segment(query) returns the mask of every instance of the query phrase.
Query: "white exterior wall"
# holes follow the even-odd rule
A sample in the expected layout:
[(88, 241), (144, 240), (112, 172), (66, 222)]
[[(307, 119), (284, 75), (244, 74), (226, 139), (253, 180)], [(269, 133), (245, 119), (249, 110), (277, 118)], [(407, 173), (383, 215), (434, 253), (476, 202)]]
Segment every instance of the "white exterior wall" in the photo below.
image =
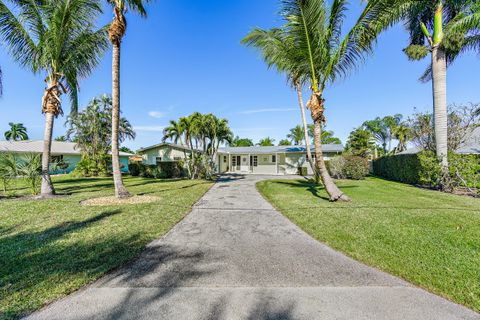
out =
[[(152, 165), (156, 165), (156, 157), (161, 157), (162, 162), (175, 161), (175, 156), (183, 160), (185, 157), (184, 151), (180, 149), (174, 148), (170, 146), (163, 146), (157, 148), (151, 149), (143, 153), (142, 157), (143, 157), (145, 164)], [(189, 155), (190, 151), (186, 151), (186, 154)]]

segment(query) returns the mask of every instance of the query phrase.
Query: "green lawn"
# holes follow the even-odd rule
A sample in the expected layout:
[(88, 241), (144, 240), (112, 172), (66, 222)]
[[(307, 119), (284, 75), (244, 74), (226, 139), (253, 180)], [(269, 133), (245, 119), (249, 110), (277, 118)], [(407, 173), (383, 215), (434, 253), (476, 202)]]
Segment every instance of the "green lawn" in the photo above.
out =
[(346, 254), (357, 260), (384, 270), (475, 310), (480, 312), (480, 199), (451, 195), (375, 178), (369, 178), (363, 181), (339, 181), (337, 185), (354, 200), (350, 203), (331, 203), (326, 200), (326, 194), (322, 188), (316, 187), (306, 180), (294, 180), (262, 181), (257, 184), (259, 191), (281, 212), (313, 237)]
[(211, 186), (212, 182), (183, 180), (177, 181), (164, 181), (129, 177), (124, 180), (130, 191), (136, 194), (152, 195), (161, 198), (157, 203), (100, 207), (86, 207), (79, 204), (80, 200), (113, 194), (113, 186), (111, 178), (85, 179), (75, 179), (63, 177), (53, 180), (58, 192), (70, 195), (60, 198), (40, 201), (20, 199), (0, 200), (0, 319), (11, 319), (39, 308), (45, 304), (66, 295), (98, 278), (110, 270), (125, 263), (138, 255), (148, 242), (163, 235), (169, 230), (189, 212), (191, 207)]

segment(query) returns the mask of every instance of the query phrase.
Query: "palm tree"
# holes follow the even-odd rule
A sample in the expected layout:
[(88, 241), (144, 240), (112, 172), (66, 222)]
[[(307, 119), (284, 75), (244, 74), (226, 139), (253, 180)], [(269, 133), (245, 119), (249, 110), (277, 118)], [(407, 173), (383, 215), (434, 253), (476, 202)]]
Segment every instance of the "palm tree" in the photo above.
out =
[(10, 130), (6, 131), (4, 135), (6, 140), (11, 140), (15, 141), (20, 140), (28, 140), (29, 138), (28, 136), (26, 127), (21, 123), (15, 123), (9, 122)]
[(98, 30), (93, 29), (94, 21), (101, 12), (100, 4), (95, 0), (68, 0), (44, 1), (40, 7), (36, 1), (11, 0), (15, 8), (11, 10), (4, 2), (0, 0), (0, 36), (16, 62), (36, 73), (45, 73), (46, 88), (42, 100), (42, 111), (45, 115), (45, 126), (42, 162), (42, 173), (41, 196), (46, 197), (53, 195), (54, 190), (49, 173), (52, 134), (54, 119), (63, 113), (61, 95), (67, 93), (70, 97), (73, 113), (77, 110), (78, 79), (89, 75), (94, 67), (98, 64), (101, 54), (107, 49), (106, 28)]
[(355, 67), (357, 62), (363, 59), (363, 53), (371, 51), (370, 45), (358, 42), (356, 37), (357, 29), (364, 30), (364, 16), (360, 17), (353, 29), (342, 39), (342, 29), (347, 9), (348, 0), (334, 0), (329, 8), (325, 0), (283, 0), (282, 14), (287, 23), (285, 27), (287, 33), (294, 38), (300, 61), (301, 74), (308, 77), (312, 94), (306, 106), (310, 109), (314, 125), (314, 138), (316, 158), (316, 163), (323, 183), (331, 201), (341, 200), (346, 201), (350, 200), (335, 184), (328, 172), (323, 156), (321, 139), (322, 133), (322, 126), (325, 122), (325, 103), (324, 94), (326, 86), (347, 75), (349, 71)]
[(168, 140), (172, 141), (176, 144), (180, 143), (180, 145), (184, 145), (182, 138), (182, 136), (184, 133), (185, 129), (180, 121), (170, 120), (169, 124), (170, 125), (165, 128), (163, 132), (164, 136), (162, 140), (164, 142)]
[(247, 147), (254, 146), (254, 144), (252, 140), (248, 138), (241, 138), (238, 136), (236, 136), (228, 145), (231, 147)]
[(127, 26), (125, 14), (127, 10), (138, 12), (142, 17), (146, 17), (146, 11), (144, 5), (149, 0), (108, 0), (108, 2), (113, 8), (114, 16), (113, 21), (109, 28), (108, 34), (113, 47), (112, 54), (112, 95), (113, 101), (112, 120), (112, 158), (113, 174), (115, 190), (115, 194), (117, 198), (123, 198), (131, 196), (123, 184), (121, 172), (121, 168), (119, 156), (119, 141), (118, 136), (120, 113), (120, 55), (121, 43), (126, 31)]
[(262, 139), (256, 144), (259, 146), (274, 146), (274, 143), (275, 139), (268, 137)]
[(406, 150), (407, 148), (407, 143), (411, 138), (411, 129), (408, 125), (404, 123), (400, 123), (399, 125), (394, 128), (392, 132), (394, 137), (394, 138), (398, 140), (398, 144), (394, 151), (396, 153), (402, 152)]
[(278, 145), (281, 146), (291, 146), (292, 144), (290, 140), (286, 139), (281, 139), (283, 140), (280, 140)]
[(305, 142), (308, 161), (313, 171), (317, 173), (316, 167), (311, 153), (310, 142), (308, 138), (307, 119), (306, 117), (302, 91), (307, 79), (302, 73), (301, 68), (301, 60), (296, 46), (295, 39), (283, 29), (275, 28), (267, 31), (257, 28), (249, 33), (240, 43), (254, 47), (261, 51), (263, 57), (269, 68), (274, 66), (278, 72), (286, 74), (288, 83), (296, 90), (300, 109), (303, 127), (303, 138)]
[[(444, 176), (448, 177), (448, 146), (447, 83), (446, 78), (447, 66), (453, 62), (461, 52), (468, 48), (479, 46), (480, 38), (478, 34), (479, 18), (479, 7), (478, 2), (470, 0), (441, 0), (429, 1), (407, 0), (369, 0), (364, 12), (365, 19), (371, 22), (356, 36), (363, 45), (368, 44), (376, 39), (381, 32), (398, 22), (404, 21), (410, 36), (410, 45), (404, 50), (410, 59), (415, 60), (424, 59), (429, 53), (431, 57), (431, 64), (421, 79), (425, 81), (432, 79), (436, 152), (443, 169)], [(476, 34), (469, 34), (470, 31), (476, 30)]]
[[(289, 134), (287, 134), (287, 138), (295, 145), (300, 145), (305, 138), (305, 136), (304, 129), (300, 126), (298, 125), (291, 129)], [(308, 139), (309, 138), (305, 139), (308, 140)]]

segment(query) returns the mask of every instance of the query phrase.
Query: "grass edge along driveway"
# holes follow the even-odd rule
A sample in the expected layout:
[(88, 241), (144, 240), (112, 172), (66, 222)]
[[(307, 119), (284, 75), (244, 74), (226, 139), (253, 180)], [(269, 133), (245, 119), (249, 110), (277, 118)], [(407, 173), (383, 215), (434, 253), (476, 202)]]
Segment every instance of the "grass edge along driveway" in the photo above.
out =
[(330, 203), (324, 190), (305, 180), (270, 180), (257, 183), (257, 188), (268, 201), (294, 223), (314, 238), (357, 260), (388, 272), (453, 301), (471, 308), (476, 311), (480, 311), (480, 199), (459, 196), (421, 189), (411, 186), (372, 177), (362, 181), (338, 181), (338, 185), (354, 200), (350, 203)]
[(0, 200), (0, 319), (16, 319), (93, 282), (109, 271), (126, 263), (139, 255), (147, 244), (166, 233), (187, 214), (203, 194), (212, 186), (213, 182), (185, 180), (171, 181), (126, 177), (125, 184), (133, 194), (142, 194), (159, 197), (159, 201), (147, 204), (119, 205), (96, 207), (88, 207), (80, 205), (79, 201), (113, 194), (113, 184), (110, 178), (75, 179), (67, 177), (55, 178), (54, 183), (58, 193), (65, 193), (69, 196), (40, 201), (20, 199)]

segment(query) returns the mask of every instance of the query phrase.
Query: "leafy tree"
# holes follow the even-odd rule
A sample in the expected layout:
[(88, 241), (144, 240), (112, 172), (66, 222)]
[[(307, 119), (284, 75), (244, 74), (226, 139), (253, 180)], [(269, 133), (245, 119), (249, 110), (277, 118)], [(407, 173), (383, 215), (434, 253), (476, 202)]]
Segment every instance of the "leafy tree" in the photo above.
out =
[(362, 157), (368, 157), (372, 154), (376, 147), (374, 140), (375, 139), (371, 131), (364, 129), (360, 127), (351, 132), (349, 137), (347, 143), (346, 149), (354, 155)]
[(303, 128), (299, 125), (297, 125), (297, 126), (291, 129), (289, 134), (287, 134), (287, 138), (295, 145), (301, 145), (303, 140), (305, 140), (305, 136)]
[(54, 190), (49, 173), (52, 135), (54, 120), (59, 115), (63, 114), (61, 97), (64, 93), (70, 95), (73, 113), (77, 108), (78, 79), (88, 76), (92, 70), (98, 63), (100, 57), (107, 47), (106, 29), (94, 30), (95, 20), (102, 11), (99, 2), (95, 0), (80, 0), (32, 1), (12, 0), (12, 9), (0, 0), (0, 36), (3, 42), (16, 62), (35, 73), (45, 75), (46, 86), (42, 100), (42, 111), (45, 115), (45, 124), (44, 145), (42, 159), (42, 179), (41, 194), (48, 197), (54, 194)]
[(108, 0), (107, 2), (113, 7), (114, 17), (108, 31), (109, 38), (112, 45), (112, 96), (113, 100), (112, 117), (112, 156), (113, 174), (115, 190), (115, 197), (120, 198), (130, 197), (130, 195), (123, 183), (121, 172), (121, 168), (119, 156), (119, 143), (120, 107), (120, 59), (121, 43), (127, 28), (127, 24), (125, 14), (128, 11), (139, 13), (141, 17), (146, 17), (145, 5), (149, 0)]
[(259, 146), (274, 146), (274, 143), (275, 139), (268, 137), (262, 139), (256, 144)]
[(28, 140), (29, 138), (27, 132), (27, 130), (22, 123), (14, 123), (10, 122), (9, 124), (10, 128), (8, 131), (6, 131), (4, 135), (6, 140), (14, 141), (21, 140)]
[(290, 146), (292, 144), (290, 140), (286, 139), (283, 139), (279, 141), (279, 146)]
[(410, 35), (410, 44), (404, 51), (411, 60), (421, 60), (430, 54), (431, 64), (422, 77), (423, 81), (432, 80), (433, 88), (434, 122), (436, 150), (437, 156), (441, 159), (444, 176), (448, 176), (448, 122), (446, 93), (447, 89), (446, 75), (448, 66), (466, 49), (479, 45), (478, 27), (479, 17), (478, 12), (479, 8), (478, 1), (466, 0), (441, 0), (429, 1), (407, 0), (369, 0), (363, 14), (371, 22), (356, 36), (362, 44), (366, 44), (376, 39), (381, 32), (398, 22), (403, 21)]
[[(112, 99), (107, 95), (103, 95), (92, 99), (85, 109), (68, 117), (66, 125), (69, 127), (66, 133), (66, 138), (76, 142), (77, 146), (81, 149), (84, 158), (96, 165), (96, 172), (101, 172), (108, 173), (109, 159), (109, 152), (111, 149), (112, 139)], [(136, 135), (131, 124), (126, 118), (122, 117), (119, 122), (119, 141), (122, 142), (128, 139), (134, 139)]]
[(236, 136), (229, 145), (229, 146), (234, 147), (247, 147), (254, 146), (254, 144), (252, 140), (248, 138), (241, 138), (238, 136)]
[(136, 154), (134, 153), (136, 152), (131, 149), (125, 146), (123, 146), (118, 150), (121, 152), (129, 153), (132, 154)]

